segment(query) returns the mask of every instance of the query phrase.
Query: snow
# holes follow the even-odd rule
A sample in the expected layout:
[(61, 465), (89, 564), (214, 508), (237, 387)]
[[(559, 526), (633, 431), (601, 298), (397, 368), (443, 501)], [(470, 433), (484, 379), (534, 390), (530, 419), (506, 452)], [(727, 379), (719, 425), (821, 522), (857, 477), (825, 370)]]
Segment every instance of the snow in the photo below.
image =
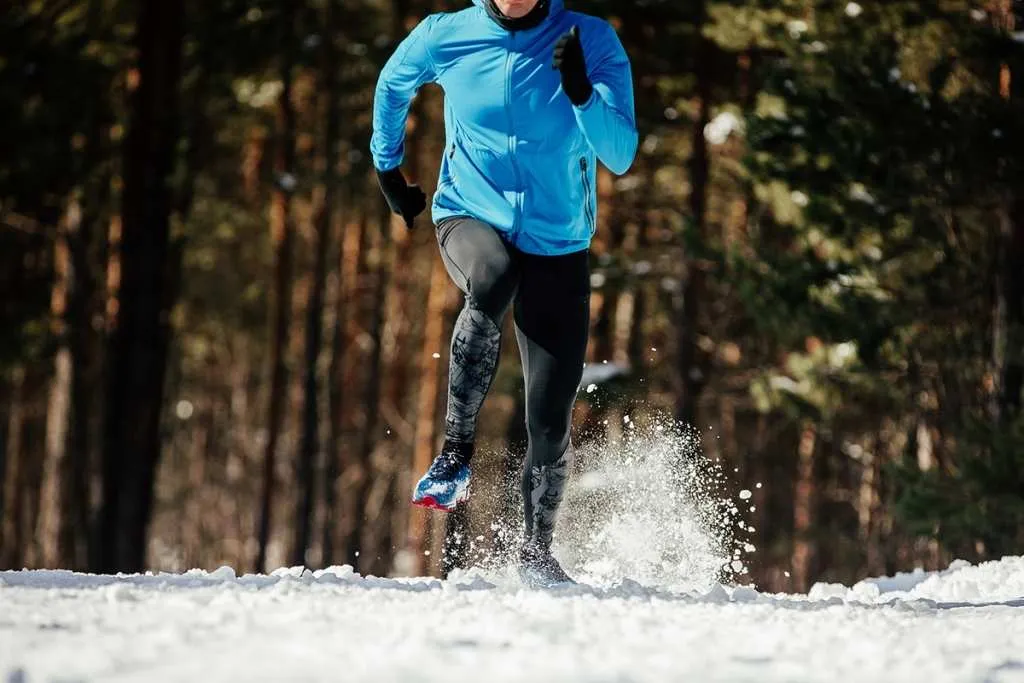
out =
[(864, 581), (848, 588), (819, 583), (808, 595), (762, 594), (749, 587), (715, 584), (706, 590), (673, 592), (628, 581), (544, 592), (523, 590), (505, 573), (468, 572), (448, 580), (363, 578), (346, 566), (315, 572), (291, 567), (267, 576), (236, 576), (231, 567), (173, 575), (94, 576), (50, 570), (0, 573), (0, 681), (278, 681), (282, 680), (465, 681), (683, 681), (687, 680), (828, 681), (843, 680), (1024, 681), (1024, 557), (1011, 557), (975, 566), (957, 562), (945, 572), (906, 574)]
[[(722, 467), (700, 455), (698, 433), (680, 429), (669, 420), (646, 423), (633, 418), (623, 440), (582, 447), (556, 535), (555, 552), (582, 584), (552, 591), (526, 590), (501, 558), (445, 579), (360, 577), (349, 565), (316, 571), (288, 566), (266, 575), (242, 574), (229, 566), (183, 573), (105, 576), (56, 571), (0, 571), (0, 682), (30, 683), (46, 681), (359, 681), (460, 683), (464, 681), (596, 682), (735, 681), (1024, 681), (1024, 556), (976, 565), (958, 561), (942, 572), (918, 571), (863, 580), (851, 586), (819, 582), (806, 594), (765, 593), (743, 583), (753, 527), (743, 519)], [(506, 521), (494, 520), (492, 530), (515, 537)]]

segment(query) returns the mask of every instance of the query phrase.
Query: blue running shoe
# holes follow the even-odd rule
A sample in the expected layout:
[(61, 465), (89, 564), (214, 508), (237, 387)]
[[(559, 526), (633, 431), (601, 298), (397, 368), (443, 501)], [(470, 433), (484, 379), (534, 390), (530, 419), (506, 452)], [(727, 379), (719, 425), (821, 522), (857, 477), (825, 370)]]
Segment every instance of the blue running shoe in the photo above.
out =
[(413, 495), (412, 503), (417, 506), (449, 512), (454, 511), (458, 504), (468, 499), (471, 474), (469, 463), (472, 455), (473, 445), (469, 444), (446, 442), (440, 454), (434, 461), (428, 471), (418, 482)]

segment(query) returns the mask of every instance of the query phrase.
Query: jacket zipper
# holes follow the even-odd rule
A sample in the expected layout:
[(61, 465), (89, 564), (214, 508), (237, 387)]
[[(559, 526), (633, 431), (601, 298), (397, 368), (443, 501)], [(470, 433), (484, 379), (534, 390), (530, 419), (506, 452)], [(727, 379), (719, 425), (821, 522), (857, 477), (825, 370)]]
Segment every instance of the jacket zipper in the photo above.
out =
[(516, 182), (516, 192), (514, 202), (514, 211), (512, 235), (512, 242), (515, 243), (519, 233), (521, 181), (520, 171), (516, 157), (516, 150), (517, 140), (512, 109), (512, 69), (514, 61), (515, 32), (513, 31), (510, 36), (510, 46), (507, 53), (505, 68), (505, 104), (509, 127), (508, 146), (511, 164), (513, 168)]
[(593, 236), (596, 231), (595, 218), (593, 214), (591, 190), (590, 182), (588, 172), (588, 165), (585, 157), (580, 157), (580, 166), (581, 176), (584, 192), (584, 208), (587, 225), (590, 232), (590, 236)]
[(449, 174), (449, 178), (453, 186), (455, 182), (454, 162), (454, 158), (456, 153), (456, 143), (453, 139), (448, 156), (449, 164), (448, 163)]

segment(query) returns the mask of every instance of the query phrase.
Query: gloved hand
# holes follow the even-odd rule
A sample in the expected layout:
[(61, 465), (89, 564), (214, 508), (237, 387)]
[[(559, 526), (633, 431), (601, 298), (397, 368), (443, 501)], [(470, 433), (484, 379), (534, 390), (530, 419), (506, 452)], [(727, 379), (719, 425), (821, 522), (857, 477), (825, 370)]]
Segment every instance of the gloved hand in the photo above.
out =
[(427, 203), (425, 194), (417, 184), (409, 185), (398, 167), (387, 171), (377, 170), (378, 182), (389, 206), (394, 213), (402, 216), (408, 229), (412, 229), (414, 218), (425, 210)]
[(555, 45), (554, 52), (553, 68), (560, 70), (563, 89), (566, 94), (574, 105), (581, 106), (589, 100), (593, 91), (593, 87), (587, 74), (585, 59), (578, 26), (573, 26), (570, 31), (561, 36)]

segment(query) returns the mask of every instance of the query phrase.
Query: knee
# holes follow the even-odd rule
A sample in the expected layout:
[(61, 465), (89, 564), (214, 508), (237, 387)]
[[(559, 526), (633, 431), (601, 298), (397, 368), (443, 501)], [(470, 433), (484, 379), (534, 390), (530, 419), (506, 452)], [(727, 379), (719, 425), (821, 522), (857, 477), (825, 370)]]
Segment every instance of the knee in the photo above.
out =
[(546, 414), (532, 415), (528, 418), (527, 425), (531, 452), (536, 465), (541, 466), (551, 464), (561, 457), (569, 445), (571, 426), (571, 418), (567, 419), (560, 415)]
[(472, 307), (482, 312), (497, 322), (502, 317), (509, 306), (514, 295), (517, 283), (511, 263), (505, 258), (476, 264), (470, 269), (469, 278), (469, 302)]

